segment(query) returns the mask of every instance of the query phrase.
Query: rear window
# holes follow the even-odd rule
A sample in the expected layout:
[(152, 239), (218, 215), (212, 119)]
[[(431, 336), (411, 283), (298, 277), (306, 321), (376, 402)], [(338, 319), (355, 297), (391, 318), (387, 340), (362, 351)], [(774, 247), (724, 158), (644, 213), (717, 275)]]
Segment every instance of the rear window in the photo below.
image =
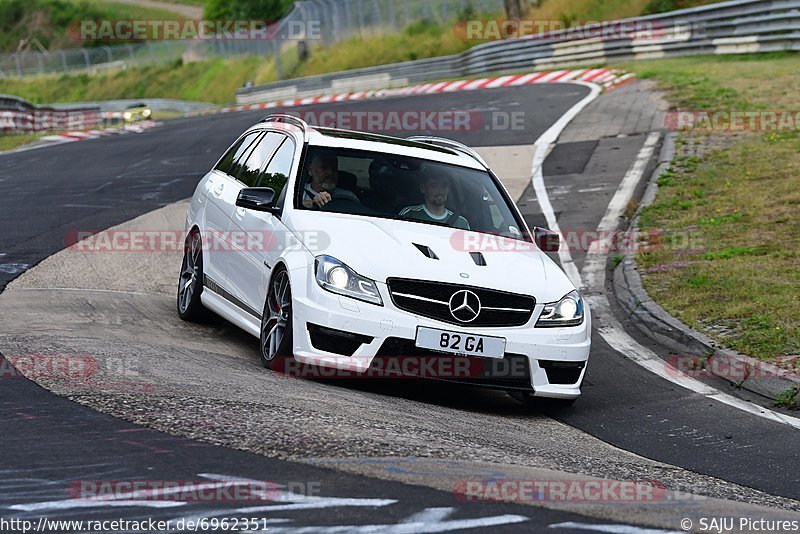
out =
[(217, 164), (215, 169), (230, 175), (236, 176), (239, 170), (238, 163), (256, 138), (262, 132), (252, 132), (239, 140), (234, 144)]

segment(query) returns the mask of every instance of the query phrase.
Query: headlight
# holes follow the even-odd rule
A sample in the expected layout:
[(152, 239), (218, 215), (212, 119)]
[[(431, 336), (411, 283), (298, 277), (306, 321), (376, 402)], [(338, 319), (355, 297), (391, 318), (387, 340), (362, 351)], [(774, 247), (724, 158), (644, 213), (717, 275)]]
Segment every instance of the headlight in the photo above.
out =
[(131, 112), (124, 112), (123, 116), (125, 120), (130, 120), (132, 116)]
[(149, 109), (144, 109), (142, 112), (142, 116), (146, 118), (150, 116), (151, 114), (151, 110)]
[(582, 324), (584, 317), (584, 308), (582, 300), (577, 291), (572, 291), (558, 302), (550, 303), (544, 305), (544, 309), (536, 324), (536, 327), (553, 327), (576, 326)]
[(335, 258), (325, 255), (315, 258), (315, 275), (317, 283), (323, 288), (334, 293), (382, 306), (383, 302), (374, 281), (358, 274), (345, 264)]

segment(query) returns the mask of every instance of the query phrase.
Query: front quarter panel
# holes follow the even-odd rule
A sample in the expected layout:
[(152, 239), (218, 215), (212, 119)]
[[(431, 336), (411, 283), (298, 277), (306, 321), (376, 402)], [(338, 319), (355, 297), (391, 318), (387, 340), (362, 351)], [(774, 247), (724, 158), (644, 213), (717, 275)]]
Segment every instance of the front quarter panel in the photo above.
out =
[(187, 210), (184, 232), (188, 234), (189, 230), (195, 225), (202, 230), (205, 228), (203, 223), (205, 207), (207, 202), (206, 191), (209, 177), (211, 173), (209, 172), (201, 179), (195, 189)]

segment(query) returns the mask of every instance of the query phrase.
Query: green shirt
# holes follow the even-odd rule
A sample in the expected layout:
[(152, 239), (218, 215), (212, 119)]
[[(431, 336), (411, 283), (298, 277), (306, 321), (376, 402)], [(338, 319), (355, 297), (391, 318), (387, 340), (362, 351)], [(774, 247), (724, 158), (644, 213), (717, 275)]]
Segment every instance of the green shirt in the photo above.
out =
[[(424, 204), (414, 206), (410, 206), (405, 208), (400, 212), (400, 216), (410, 219), (422, 221), (444, 223), (453, 215), (452, 211), (445, 209), (445, 213), (439, 217), (433, 215)], [(464, 217), (460, 216), (455, 220), (453, 227), (467, 230), (471, 230), (468, 222)]]

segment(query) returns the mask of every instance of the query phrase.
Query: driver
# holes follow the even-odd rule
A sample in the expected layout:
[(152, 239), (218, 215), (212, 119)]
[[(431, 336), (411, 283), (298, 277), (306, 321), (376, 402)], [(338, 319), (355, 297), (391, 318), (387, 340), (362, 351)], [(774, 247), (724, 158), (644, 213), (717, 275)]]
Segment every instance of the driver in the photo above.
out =
[(339, 178), (338, 173), (338, 157), (332, 152), (316, 152), (313, 156), (309, 165), (308, 173), (310, 178), (303, 191), (302, 203), (304, 207), (309, 208), (314, 206), (320, 208), (335, 198), (360, 202), (357, 196), (351, 191), (337, 187)]
[(447, 177), (428, 170), (424, 174), (424, 178), (420, 188), (424, 196), (424, 204), (404, 208), (399, 215), (409, 219), (430, 222), (447, 223), (453, 227), (466, 230), (470, 229), (468, 221), (460, 215), (452, 222), (451, 218), (455, 215), (445, 207), (450, 189), (450, 183)]

